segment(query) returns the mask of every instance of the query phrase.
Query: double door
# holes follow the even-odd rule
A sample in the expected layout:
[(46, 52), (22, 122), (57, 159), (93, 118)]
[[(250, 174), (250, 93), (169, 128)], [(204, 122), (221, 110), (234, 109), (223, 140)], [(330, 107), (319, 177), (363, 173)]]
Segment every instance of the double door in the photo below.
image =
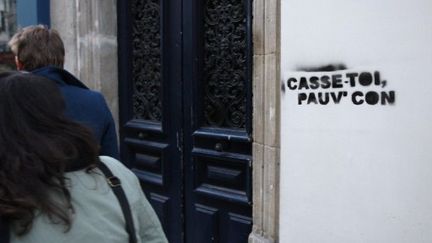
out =
[(122, 161), (133, 170), (140, 180), (143, 190), (156, 212), (171, 243), (190, 242), (202, 243), (213, 242), (246, 242), (252, 226), (251, 175), (252, 169), (251, 142), (251, 50), (251, 0), (118, 0), (119, 87), (120, 93), (120, 141)]

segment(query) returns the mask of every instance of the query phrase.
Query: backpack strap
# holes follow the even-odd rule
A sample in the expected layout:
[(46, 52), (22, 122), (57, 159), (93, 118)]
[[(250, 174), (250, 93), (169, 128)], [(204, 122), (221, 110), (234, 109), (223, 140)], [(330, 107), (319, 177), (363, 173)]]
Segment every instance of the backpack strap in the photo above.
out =
[(117, 198), (119, 202), (125, 219), (126, 225), (126, 231), (128, 232), (129, 236), (129, 243), (136, 243), (137, 241), (136, 237), (134, 223), (133, 224), (132, 212), (131, 214), (129, 203), (124, 192), (124, 191), (121, 186), (121, 182), (119, 178), (113, 175), (113, 174), (109, 168), (103, 162), (99, 162), (101, 163), (98, 163), (98, 168), (102, 171), (105, 176), (107, 180), (108, 185), (112, 188), (113, 192)]

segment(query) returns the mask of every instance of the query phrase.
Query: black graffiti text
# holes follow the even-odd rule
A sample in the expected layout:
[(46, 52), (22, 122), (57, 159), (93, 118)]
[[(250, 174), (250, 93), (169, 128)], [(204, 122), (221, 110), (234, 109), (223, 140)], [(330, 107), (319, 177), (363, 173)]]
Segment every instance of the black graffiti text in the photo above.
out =
[(342, 99), (342, 98), (347, 96), (349, 94), (345, 91), (340, 91), (342, 92), (320, 92), (300, 93), (298, 95), (298, 103), (299, 105), (308, 104), (313, 104), (326, 105), (330, 103), (339, 104)]
[(364, 92), (358, 91), (356, 91), (351, 94), (352, 103), (356, 105), (368, 104), (369, 105), (375, 105), (379, 104), (384, 105), (392, 105), (396, 102), (395, 101), (396, 96), (395, 91), (387, 91), (389, 92), (383, 91), (379, 92), (373, 91)]

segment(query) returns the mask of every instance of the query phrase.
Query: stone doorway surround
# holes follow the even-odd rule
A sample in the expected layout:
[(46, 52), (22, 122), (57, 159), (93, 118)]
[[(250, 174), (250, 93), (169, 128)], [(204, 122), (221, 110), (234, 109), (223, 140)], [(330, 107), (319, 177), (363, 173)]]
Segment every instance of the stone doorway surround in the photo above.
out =
[(253, 227), (252, 232), (249, 237), (249, 243), (269, 243), (278, 242), (279, 202), (279, 175), (280, 153), (280, 49), (280, 0), (253, 0), (253, 44), (254, 48), (253, 65), (253, 161)]
[[(249, 239), (249, 243), (269, 243), (278, 242), (279, 200), (280, 128), (280, 109), (279, 105), (280, 93), (280, 0), (253, 0), (253, 112), (253, 220), (254, 224)], [(91, 88), (101, 91), (104, 95), (118, 125), (118, 79), (117, 56), (117, 17), (116, 12), (117, 0), (92, 1), (76, 0), (56, 0), (51, 2), (51, 26), (59, 31), (65, 43), (66, 53), (65, 68), (82, 80)]]

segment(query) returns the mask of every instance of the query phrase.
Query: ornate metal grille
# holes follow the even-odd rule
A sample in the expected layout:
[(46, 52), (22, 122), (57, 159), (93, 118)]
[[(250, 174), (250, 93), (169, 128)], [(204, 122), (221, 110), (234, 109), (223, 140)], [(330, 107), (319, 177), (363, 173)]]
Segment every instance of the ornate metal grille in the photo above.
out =
[(132, 47), (133, 55), (132, 66), (133, 88), (133, 114), (134, 118), (155, 121), (161, 121), (162, 117), (161, 90), (161, 63), (160, 8), (160, 0), (133, 0), (131, 6), (133, 22), (132, 29)]
[(246, 95), (245, 84), (248, 80), (247, 70), (247, 34), (246, 19), (247, 15), (245, 7), (244, 0), (206, 0), (204, 26), (204, 116), (206, 125), (211, 126), (233, 128), (245, 128), (246, 116)]

